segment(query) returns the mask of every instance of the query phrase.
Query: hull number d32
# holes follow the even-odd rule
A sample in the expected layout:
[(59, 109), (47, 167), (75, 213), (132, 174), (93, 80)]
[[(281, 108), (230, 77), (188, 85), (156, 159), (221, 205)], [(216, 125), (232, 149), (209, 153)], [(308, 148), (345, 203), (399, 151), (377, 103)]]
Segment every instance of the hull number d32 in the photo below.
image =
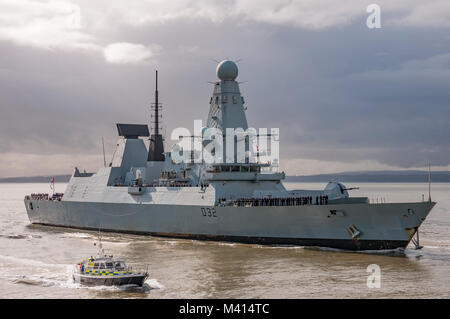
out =
[(206, 217), (211, 217), (216, 218), (217, 216), (216, 217), (216, 212), (215, 208), (208, 208), (210, 207), (204, 208), (202, 206), (201, 211), (203, 216)]

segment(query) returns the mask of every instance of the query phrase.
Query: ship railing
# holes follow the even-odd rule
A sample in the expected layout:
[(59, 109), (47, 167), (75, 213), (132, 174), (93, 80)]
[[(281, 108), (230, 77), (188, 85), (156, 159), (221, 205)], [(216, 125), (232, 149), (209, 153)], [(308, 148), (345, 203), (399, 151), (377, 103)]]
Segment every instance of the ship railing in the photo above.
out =
[(127, 273), (132, 274), (148, 274), (148, 265), (146, 265), (144, 269), (144, 267), (128, 266), (126, 269)]
[(383, 197), (374, 197), (376, 198), (371, 198), (369, 201), (369, 203), (374, 204), (386, 203), (386, 199)]
[[(166, 181), (162, 181), (158, 183), (152, 183), (144, 184), (140, 187), (177, 187), (199, 187), (199, 185), (194, 185), (188, 182), (182, 182)], [(135, 185), (119, 184), (116, 183), (112, 185), (115, 187), (139, 187)]]
[(47, 193), (33, 193), (29, 195), (24, 196), (26, 200), (33, 200), (52, 201), (61, 201), (62, 198), (64, 194), (62, 193), (55, 193), (51, 195), (50, 195)]
[(158, 183), (145, 184), (142, 186), (147, 187), (198, 187), (205, 188), (209, 186), (209, 184), (205, 184), (195, 185), (189, 183), (183, 182), (174, 182), (170, 183), (166, 182), (160, 182)]
[(328, 196), (316, 196), (315, 198), (311, 196), (301, 197), (290, 197), (252, 198), (243, 198), (232, 200), (228, 200), (224, 198), (218, 200), (217, 203), (218, 206), (250, 207), (285, 206), (292, 206), (315, 205), (328, 205)]

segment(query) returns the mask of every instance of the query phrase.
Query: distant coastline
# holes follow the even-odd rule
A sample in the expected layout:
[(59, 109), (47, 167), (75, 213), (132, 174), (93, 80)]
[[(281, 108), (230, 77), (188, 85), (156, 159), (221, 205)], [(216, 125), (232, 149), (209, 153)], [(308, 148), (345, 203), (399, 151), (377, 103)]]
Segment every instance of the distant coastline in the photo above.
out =
[[(325, 182), (334, 181), (347, 182), (390, 183), (428, 183), (428, 172), (426, 171), (406, 170), (408, 171), (374, 171), (352, 172), (347, 172), (328, 174), (297, 176), (286, 176), (286, 182)], [(431, 173), (431, 181), (435, 183), (450, 183), (450, 171), (436, 171)]]
[[(428, 182), (428, 171), (406, 170), (408, 171), (373, 171), (351, 172), (345, 172), (329, 174), (289, 176), (286, 176), (285, 182), (326, 182), (334, 180), (335, 181), (345, 182), (392, 183), (424, 183)], [(49, 183), (53, 177), (57, 183), (67, 183), (72, 175), (56, 175), (54, 176), (42, 176), (18, 177), (0, 178), (0, 183)], [(431, 180), (435, 183), (450, 183), (450, 171), (436, 171), (431, 173)]]
[(0, 183), (50, 183), (50, 181), (53, 177), (55, 180), (55, 182), (64, 183), (68, 182), (70, 179), (71, 175), (55, 175), (53, 176), (38, 176), (22, 177), (18, 177), (0, 178)]

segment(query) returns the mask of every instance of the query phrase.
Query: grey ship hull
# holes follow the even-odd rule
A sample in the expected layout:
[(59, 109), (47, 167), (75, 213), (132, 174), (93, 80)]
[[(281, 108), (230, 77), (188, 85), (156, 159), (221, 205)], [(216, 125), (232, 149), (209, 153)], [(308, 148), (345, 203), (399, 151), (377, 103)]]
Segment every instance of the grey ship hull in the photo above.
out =
[[(30, 222), (36, 224), (107, 231), (204, 240), (240, 242), (244, 243), (313, 246), (323, 246), (342, 249), (357, 250), (373, 250), (401, 248), (406, 247), (419, 227), (435, 204), (434, 202), (394, 203), (372, 204), (365, 203), (357, 204), (288, 206), (274, 207), (221, 207), (185, 205), (91, 202), (69, 201), (43, 201), (26, 199), (25, 203)], [(362, 234), (353, 239), (348, 230), (349, 225), (354, 225)], [(333, 215), (332, 210), (342, 212), (341, 216)]]

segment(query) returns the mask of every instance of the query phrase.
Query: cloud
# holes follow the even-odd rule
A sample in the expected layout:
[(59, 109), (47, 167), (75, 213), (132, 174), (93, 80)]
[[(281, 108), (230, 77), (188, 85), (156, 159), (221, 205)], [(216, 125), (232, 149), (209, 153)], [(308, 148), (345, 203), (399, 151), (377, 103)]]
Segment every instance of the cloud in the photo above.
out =
[[(308, 0), (197, 0), (175, 0), (171, 1), (161, 0), (148, 0), (117, 3), (106, 12), (102, 9), (110, 3), (106, 0), (98, 0), (94, 2), (87, 0), (81, 2), (104, 16), (97, 15), (103, 25), (113, 20), (128, 25), (135, 26), (164, 24), (179, 20), (203, 20), (217, 24), (232, 20), (237, 23), (264, 23), (278, 25), (288, 25), (308, 29), (319, 29), (348, 24), (359, 17), (366, 16), (366, 7), (370, 2), (365, 3), (358, 0), (339, 1), (331, 0), (312, 1)], [(381, 1), (389, 5), (389, 1)]]
[[(125, 3), (114, 8), (110, 13), (120, 19), (127, 24), (137, 26), (147, 24), (157, 24), (182, 19), (188, 19), (192, 20), (203, 19), (219, 23), (223, 22), (227, 18), (233, 15), (234, 1), (200, 0), (177, 0), (173, 1), (159, 0), (146, 0), (142, 1)], [(127, 10), (123, 10), (126, 6)]]
[[(101, 154), (96, 155), (86, 154), (53, 154), (49, 155), (41, 154), (5, 153), (2, 153), (2, 157), (0, 159), (0, 176), (3, 177), (30, 176), (37, 176), (49, 174), (56, 175), (71, 174), (74, 167), (78, 167), (80, 170), (95, 171), (101, 166), (103, 165), (103, 159)], [(33, 167), (32, 172), (30, 169), (30, 163), (38, 164)], [(65, 163), (63, 167), (61, 167), (61, 163)]]
[(147, 47), (143, 45), (124, 42), (114, 43), (110, 44), (103, 49), (104, 56), (107, 62), (115, 64), (134, 64), (142, 62), (147, 60), (154, 56), (156, 51), (160, 51), (160, 46), (153, 46), (153, 48)]
[(243, 58), (239, 65), (241, 89), (247, 103), (249, 124), (256, 127), (279, 127), (282, 137), (280, 148), (282, 165), (291, 173), (409, 167), (431, 164), (448, 167), (450, 155), (449, 137), (450, 48), (448, 24), (441, 18), (449, 13), (445, 2), (429, 0), (426, 7), (416, 0), (380, 1), (383, 29), (370, 31), (365, 25), (367, 1), (244, 1), (118, 1), (113, 4), (107, 0), (9, 1), (0, 0), (0, 150), (2, 156), (0, 176), (31, 175), (72, 171), (74, 164), (92, 170), (101, 165), (101, 136), (105, 137), (107, 154), (112, 154), (117, 136), (114, 122), (151, 123), (148, 102), (153, 99), (154, 61), (159, 62), (160, 100), (163, 104), (163, 122), (169, 137), (172, 128), (180, 126), (190, 127), (193, 119), (205, 119), (212, 88), (207, 82), (215, 80), (215, 65), (211, 59)]
[(433, 0), (431, 1), (412, 1), (409, 3), (401, 2), (400, 5), (396, 3), (396, 11), (404, 14), (401, 14), (388, 20), (388, 23), (391, 23), (395, 25), (410, 27), (433, 27), (437, 28), (448, 27), (450, 26), (450, 19), (448, 18), (450, 15), (450, 2), (446, 0)]
[[(0, 39), (7, 40), (19, 45), (49, 50), (72, 50), (103, 53), (107, 63), (130, 64), (142, 62), (152, 57), (156, 52), (160, 51), (160, 47), (156, 45), (149, 47), (139, 44), (124, 42), (112, 43), (104, 47), (100, 44), (105, 41), (94, 34), (95, 30), (90, 23), (85, 23), (84, 18), (91, 21), (99, 14), (88, 5), (81, 6), (71, 1), (65, 0), (57, 1), (19, 0), (0, 0)], [(101, 27), (106, 28), (106, 24)]]
[[(217, 24), (232, 20), (236, 23), (263, 23), (277, 25), (293, 26), (301, 29), (317, 30), (348, 25), (358, 20), (364, 25), (367, 15), (366, 8), (375, 1), (348, 0), (344, 1), (328, 0), (313, 1), (309, 0), (186, 0), (147, 0), (117, 3), (112, 8), (107, 0), (97, 0), (93, 2), (89, 0), (81, 0), (82, 6), (89, 7), (96, 15), (97, 24), (108, 24), (112, 21), (120, 21), (120, 23), (137, 27), (147, 25), (165, 24), (176, 20), (203, 20)], [(446, 0), (429, 0), (425, 2), (421, 0), (378, 0), (374, 2), (381, 7), (382, 21), (389, 25), (397, 25), (407, 27), (427, 26), (440, 27), (449, 25), (450, 3)], [(105, 13), (104, 7), (110, 7)]]
[[(11, 41), (17, 44), (37, 47), (45, 49), (70, 49), (103, 52), (104, 43), (119, 42), (110, 40), (113, 36), (108, 33), (112, 30), (119, 29), (124, 25), (137, 28), (148, 25), (159, 25), (182, 20), (195, 21), (201, 20), (219, 24), (229, 21), (239, 24), (248, 23), (261, 23), (296, 27), (301, 29), (316, 30), (345, 26), (357, 21), (364, 25), (367, 15), (366, 8), (372, 1), (350, 0), (346, 1), (324, 0), (320, 1), (300, 0), (230, 0), (226, 1), (216, 0), (148, 0), (128, 2), (115, 2), (113, 6), (106, 0), (51, 0), (47, 1), (31, 0), (0, 0), (0, 39)], [(425, 3), (421, 0), (378, 0), (376, 4), (380, 5), (383, 25), (394, 25), (404, 27), (442, 27), (450, 25), (450, 2), (446, 0), (430, 0)]]
[(300, 28), (316, 30), (347, 25), (359, 19), (363, 25), (368, 15), (366, 9), (370, 4), (375, 3), (380, 6), (382, 21), (386, 20), (386, 25), (398, 25), (408, 27), (428, 26), (435, 27), (449, 26), (450, 2), (446, 0), (430, 0), (425, 2), (421, 0), (398, 0), (394, 1), (388, 0), (367, 1), (355, 0), (338, 1), (332, 0), (313, 1), (305, 0), (237, 0), (232, 10), (232, 15), (239, 15), (248, 21), (254, 21), (280, 25), (288, 25)]
[(399, 169), (397, 167), (380, 163), (374, 160), (364, 160), (352, 162), (352, 163), (327, 160), (322, 160), (302, 158), (286, 158), (280, 160), (280, 166), (283, 171), (287, 172), (291, 175), (305, 175), (324, 174), (358, 170), (362, 171), (377, 170), (386, 170)]
[[(334, 161), (361, 166), (362, 161), (373, 158), (381, 164), (396, 167), (415, 167), (424, 166), (430, 161), (435, 165), (449, 166), (450, 145), (447, 138), (450, 134), (449, 118), (450, 80), (450, 55), (446, 53), (428, 56), (423, 58), (402, 59), (400, 63), (393, 62), (379, 67), (371, 54), (364, 59), (360, 53), (349, 52), (338, 61), (333, 60), (333, 64), (349, 61), (353, 56), (354, 67), (345, 72), (323, 75), (320, 83), (309, 82), (307, 87), (302, 84), (297, 91), (300, 102), (285, 101), (287, 105), (280, 117), (297, 116), (298, 125), (294, 125), (288, 120), (278, 126), (283, 127), (284, 143), (281, 147), (283, 157)], [(396, 52), (396, 45), (390, 45), (389, 60), (393, 56), (402, 56), (404, 52)], [(367, 63), (366, 70), (358, 70), (357, 64), (363, 62)], [(408, 55), (418, 50), (414, 46), (408, 46)], [(316, 89), (327, 94), (316, 95)], [(280, 121), (274, 115), (271, 121)], [(387, 38), (383, 40), (391, 44), (391, 39)], [(424, 47), (423, 43), (417, 43), (417, 47)], [(360, 39), (351, 42), (362, 44)], [(318, 60), (323, 62), (327, 59), (323, 57)], [(400, 43), (399, 48), (405, 48)]]
[(246, 20), (280, 25), (290, 25), (301, 28), (312, 29), (319, 29), (348, 24), (357, 17), (365, 14), (365, 6), (359, 1), (336, 1), (332, 0), (318, 1), (298, 1), (278, 0), (274, 1), (270, 0), (255, 1), (251, 0), (245, 0), (243, 1), (237, 1), (233, 10), (235, 14), (241, 16)]
[(95, 42), (95, 36), (84, 31), (82, 23), (82, 10), (80, 6), (66, 0), (58, 1), (14, 0), (15, 1), (4, 0), (0, 0), (0, 39), (11, 41), (19, 45), (24, 45), (36, 47), (44, 49), (69, 49), (98, 50), (99, 46)]

